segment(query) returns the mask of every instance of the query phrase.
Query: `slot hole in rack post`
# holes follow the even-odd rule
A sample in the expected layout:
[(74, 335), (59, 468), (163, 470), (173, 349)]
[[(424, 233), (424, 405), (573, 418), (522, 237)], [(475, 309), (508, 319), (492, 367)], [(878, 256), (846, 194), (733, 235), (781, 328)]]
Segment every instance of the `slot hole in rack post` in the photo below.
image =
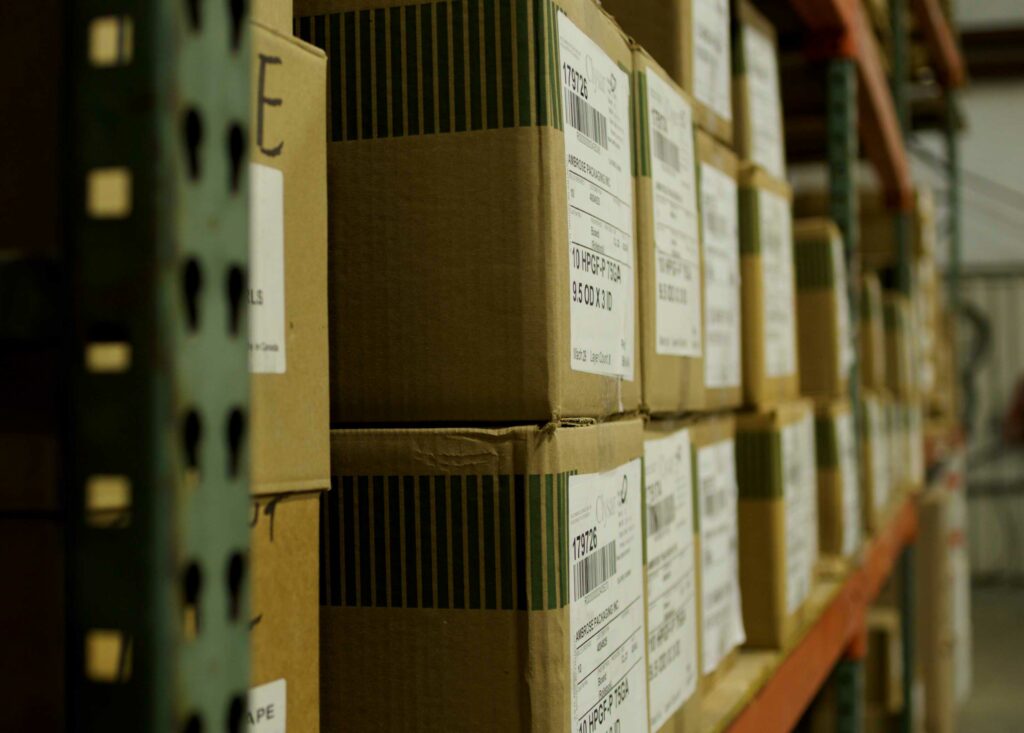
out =
[(230, 13), (231, 17), (231, 47), (233, 51), (237, 51), (241, 41), (242, 32), (244, 25), (244, 19), (246, 7), (245, 0), (229, 0)]
[(229, 329), (232, 336), (238, 335), (242, 311), (242, 302), (245, 289), (245, 280), (242, 269), (237, 266), (232, 266), (228, 271), (226, 287), (227, 291)]
[(184, 132), (187, 150), (189, 173), (190, 177), (194, 180), (200, 176), (201, 170), (201, 164), (200, 149), (203, 133), (201, 116), (194, 108), (190, 108), (185, 115), (184, 126)]
[(228, 729), (229, 733), (241, 733), (243, 729), (243, 724), (246, 710), (245, 697), (240, 695), (235, 695), (232, 699), (230, 704), (228, 718)]
[(242, 553), (233, 553), (229, 561), (227, 577), (229, 594), (230, 611), (230, 619), (234, 621), (238, 620), (241, 611), (242, 589), (245, 571), (245, 561)]
[(231, 411), (228, 419), (227, 428), (227, 436), (229, 452), (229, 475), (233, 478), (237, 477), (241, 462), (242, 444), (245, 431), (245, 419), (244, 415), (240, 409), (236, 408)]
[(185, 0), (187, 8), (187, 13), (192, 30), (197, 31), (201, 28), (201, 0)]
[(199, 566), (193, 562), (186, 569), (183, 580), (183, 635), (186, 640), (193, 640), (199, 635), (201, 619), (200, 598), (202, 583), (202, 575)]
[(202, 435), (202, 428), (201, 419), (198, 413), (194, 410), (190, 410), (185, 418), (183, 436), (187, 471), (195, 473), (199, 471), (199, 445)]
[(183, 729), (183, 733), (203, 733), (203, 725), (202, 718), (197, 714), (193, 714), (188, 719)]
[(228, 148), (230, 160), (230, 188), (232, 192), (238, 191), (241, 180), (242, 170), (242, 165), (245, 155), (245, 135), (241, 126), (237, 124), (232, 124), (228, 133)]
[(199, 297), (202, 286), (202, 274), (201, 269), (196, 259), (192, 258), (187, 261), (185, 268), (183, 283), (189, 330), (196, 331), (199, 324)]

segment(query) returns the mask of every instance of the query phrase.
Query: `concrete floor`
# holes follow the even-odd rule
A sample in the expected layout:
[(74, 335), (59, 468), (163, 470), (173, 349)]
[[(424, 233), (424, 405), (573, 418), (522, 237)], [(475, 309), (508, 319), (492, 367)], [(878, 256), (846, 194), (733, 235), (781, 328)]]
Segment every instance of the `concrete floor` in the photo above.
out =
[(971, 694), (958, 716), (957, 733), (1024, 733), (1024, 588), (975, 588), (972, 593), (973, 659), (973, 684)]

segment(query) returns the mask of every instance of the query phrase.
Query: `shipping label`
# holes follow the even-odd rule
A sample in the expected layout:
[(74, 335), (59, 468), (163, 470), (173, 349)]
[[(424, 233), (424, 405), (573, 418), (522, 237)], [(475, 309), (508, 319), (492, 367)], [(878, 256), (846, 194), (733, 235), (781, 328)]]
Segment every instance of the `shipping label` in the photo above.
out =
[(758, 202), (762, 273), (762, 308), (764, 329), (765, 371), (767, 377), (772, 378), (790, 376), (796, 373), (796, 336), (792, 220), (789, 200), (770, 191), (757, 190)]
[(748, 25), (743, 28), (742, 38), (745, 66), (751, 141), (751, 159), (776, 178), (785, 179), (785, 157), (783, 151), (782, 107), (780, 96), (780, 81), (776, 50), (770, 37), (756, 27)]
[(675, 356), (701, 356), (702, 350), (701, 290), (693, 116), (691, 105), (652, 69), (646, 71), (649, 139), (654, 222), (656, 306), (655, 318), (656, 354)]
[(692, 454), (689, 431), (682, 430), (667, 437), (645, 441), (646, 503), (646, 544), (648, 564), (648, 656), (650, 731), (657, 731), (695, 692), (699, 678), (696, 627), (696, 595), (694, 541)]
[(635, 301), (633, 185), (630, 152), (630, 78), (601, 48), (574, 25), (564, 13), (558, 12), (558, 23), (567, 186), (570, 289), (571, 366), (578, 371), (634, 379)]
[(693, 11), (692, 37), (694, 62), (693, 67), (693, 84), (695, 97), (722, 118), (732, 121), (732, 87), (729, 0), (698, 0), (692, 3)]
[(701, 564), (701, 636), (703, 640), (703, 656), (702, 673), (707, 674), (715, 670), (730, 652), (745, 641), (739, 584), (737, 503), (738, 493), (735, 465), (735, 443), (730, 439), (700, 449), (696, 452)]
[(248, 300), (250, 373), (286, 373), (284, 260), (284, 184), (282, 171), (259, 163), (250, 163), (250, 255)]
[(283, 678), (249, 689), (247, 717), (249, 733), (286, 733), (286, 718), (287, 684), (286, 679)]
[(860, 495), (856, 438), (854, 427), (854, 418), (852, 414), (846, 413), (836, 417), (835, 421), (836, 439), (842, 491), (842, 526), (843, 538), (841, 550), (844, 555), (852, 555), (859, 548), (861, 537), (861, 518)]
[(570, 476), (568, 489), (569, 517), (568, 555), (570, 566), (570, 638), (572, 733), (596, 733), (604, 731), (641, 731), (647, 728), (647, 673), (645, 641), (642, 515), (642, 459), (638, 458), (613, 470), (601, 473)]
[(700, 183), (704, 252), (703, 262), (705, 307), (705, 385), (710, 388), (728, 388), (741, 386), (740, 256), (739, 251), (737, 182), (713, 165), (702, 162), (700, 170)]

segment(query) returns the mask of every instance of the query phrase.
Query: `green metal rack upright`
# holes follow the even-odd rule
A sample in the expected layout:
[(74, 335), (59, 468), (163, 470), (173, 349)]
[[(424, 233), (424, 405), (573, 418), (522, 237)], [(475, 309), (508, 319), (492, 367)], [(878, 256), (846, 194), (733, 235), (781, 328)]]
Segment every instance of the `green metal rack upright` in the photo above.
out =
[[(243, 730), (248, 679), (248, 465), (246, 431), (249, 398), (246, 291), (248, 205), (249, 29), (244, 0), (75, 0), (66, 6), (67, 65), (64, 128), (67, 312), (66, 362), (71, 393), (65, 428), (68, 728), (73, 730), (179, 732)], [(117, 499), (123, 521), (97, 525), (93, 511), (101, 497)], [(96, 656), (107, 649), (116, 655), (115, 669), (105, 671)]]

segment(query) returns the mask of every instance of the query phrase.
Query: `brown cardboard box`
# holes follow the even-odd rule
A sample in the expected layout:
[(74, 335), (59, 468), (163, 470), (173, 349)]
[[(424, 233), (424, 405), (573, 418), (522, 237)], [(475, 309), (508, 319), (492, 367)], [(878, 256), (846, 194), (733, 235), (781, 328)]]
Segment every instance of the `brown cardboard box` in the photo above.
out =
[(731, 75), (730, 4), (728, 0), (655, 0), (603, 0), (602, 4), (613, 14), (628, 34), (636, 39), (686, 92), (694, 96), (698, 106), (697, 119), (699, 126), (727, 144), (733, 141)]
[(802, 394), (819, 399), (845, 399), (849, 394), (849, 374), (854, 361), (846, 265), (841, 235), (835, 224), (829, 219), (802, 219), (794, 224), (794, 255), (797, 296), (797, 314), (800, 386)]
[(293, 0), (253, 0), (250, 15), (251, 20), (284, 35), (291, 35), (293, 28)]
[(698, 599), (698, 615), (700, 619), (698, 638), (702, 691), (713, 685), (716, 677), (729, 667), (739, 646), (745, 641), (739, 578), (736, 462), (735, 457), (735, 422), (732, 415), (720, 414), (701, 418), (693, 424), (690, 433), (693, 456), (694, 483), (697, 494), (696, 518), (699, 537), (700, 561), (698, 569), (699, 588)]
[(735, 121), (735, 147), (740, 158), (750, 161), (776, 179), (784, 180), (786, 176), (786, 161), (776, 28), (747, 0), (741, 0), (736, 4), (735, 29), (733, 40), (733, 92)]
[[(393, 730), (429, 727), (438, 730), (576, 730), (589, 710), (606, 725), (618, 720), (623, 731), (647, 728), (643, 590), (642, 483), (643, 429), (639, 418), (602, 423), (537, 427), (332, 430), (332, 464), (337, 490), (328, 494), (324, 519), (324, 577), (326, 602), (321, 611), (321, 653), (323, 730)], [(589, 674), (614, 649), (621, 649), (598, 676)]]
[(65, 630), (64, 601), (64, 534), (60, 522), (48, 518), (0, 517), (0, 584), (8, 591), (0, 605), (0, 622), (8, 631), (0, 657), (0, 679), (4, 680), (3, 707), (3, 730), (54, 733), (64, 730)]
[(331, 58), (329, 145), (331, 417), (332, 423), (544, 421), (562, 417), (601, 416), (636, 410), (640, 402), (630, 105), (631, 50), (623, 33), (593, 0), (458, 3), (437, 0), (398, 7), (390, 0), (298, 0), (298, 34), (324, 43)]
[(701, 253), (692, 103), (687, 95), (678, 88), (644, 50), (633, 45), (636, 152), (637, 257), (640, 276), (641, 361), (644, 409), (657, 415), (700, 410), (703, 406), (703, 316)]
[(913, 321), (910, 301), (905, 295), (892, 291), (886, 291), (883, 295), (883, 306), (885, 334), (886, 385), (889, 392), (897, 398), (911, 400), (916, 397), (916, 381), (914, 377), (916, 368), (912, 342), (914, 335)]
[(254, 121), (250, 147), (251, 225), (252, 232), (249, 295), (251, 389), (251, 476), (254, 495), (323, 489), (329, 487), (329, 433), (327, 367), (327, 332), (325, 116), (326, 61), (322, 51), (284, 33), (253, 22), (252, 116)]
[(252, 498), (250, 557), (252, 570), (251, 621), (251, 682), (249, 720), (266, 722), (279, 721), (281, 730), (318, 731), (320, 714), (318, 569), (319, 549), (318, 527), (321, 491)]
[(887, 409), (888, 399), (880, 395), (864, 390), (861, 394), (860, 444), (861, 448), (861, 473), (860, 478), (862, 489), (861, 504), (864, 517), (864, 525), (872, 533), (880, 528), (892, 495)]
[(867, 618), (868, 652), (865, 661), (865, 694), (869, 705), (873, 704), (890, 714), (901, 713), (904, 707), (903, 680), (902, 629), (899, 609), (880, 606), (874, 606), (869, 609)]
[(860, 308), (859, 364), (861, 383), (865, 388), (884, 391), (887, 387), (887, 370), (883, 299), (881, 286), (877, 274), (865, 273), (862, 278)]
[(736, 458), (739, 493), (739, 566), (743, 605), (743, 621), (749, 647), (782, 648), (799, 625), (804, 602), (810, 591), (818, 555), (817, 483), (815, 465), (813, 410), (810, 401), (803, 400), (786, 403), (761, 413), (742, 413), (737, 417), (736, 440)]
[(815, 443), (817, 459), (819, 538), (819, 550), (825, 554), (853, 556), (859, 548), (862, 538), (861, 490), (858, 475), (860, 469), (857, 449), (856, 422), (848, 401), (837, 401), (817, 406), (815, 416)]
[(916, 618), (916, 642), (925, 690), (925, 716), (926, 730), (938, 733), (951, 733), (955, 727), (955, 693), (953, 657), (953, 627), (951, 590), (953, 578), (949, 547), (950, 513), (950, 493), (942, 485), (924, 492), (919, 504), (919, 528), (915, 556), (916, 597), (929, 599), (927, 603), (918, 603)]
[(648, 422), (644, 430), (647, 582), (647, 651), (650, 729), (656, 731), (674, 731), (692, 733), (698, 726), (700, 717), (697, 596), (700, 548), (694, 513), (695, 501), (691, 431), (695, 421), (657, 420)]
[(763, 408), (799, 397), (800, 389), (796, 340), (797, 332), (792, 219), (790, 209), (791, 191), (786, 183), (772, 178), (763, 171), (745, 163), (740, 174), (740, 244), (741, 260), (743, 381), (746, 404)]
[(697, 132), (697, 143), (703, 254), (704, 339), (704, 367), (705, 409), (713, 410), (739, 407), (743, 398), (743, 370), (741, 311), (741, 273), (739, 243), (738, 162), (734, 154), (705, 133)]

